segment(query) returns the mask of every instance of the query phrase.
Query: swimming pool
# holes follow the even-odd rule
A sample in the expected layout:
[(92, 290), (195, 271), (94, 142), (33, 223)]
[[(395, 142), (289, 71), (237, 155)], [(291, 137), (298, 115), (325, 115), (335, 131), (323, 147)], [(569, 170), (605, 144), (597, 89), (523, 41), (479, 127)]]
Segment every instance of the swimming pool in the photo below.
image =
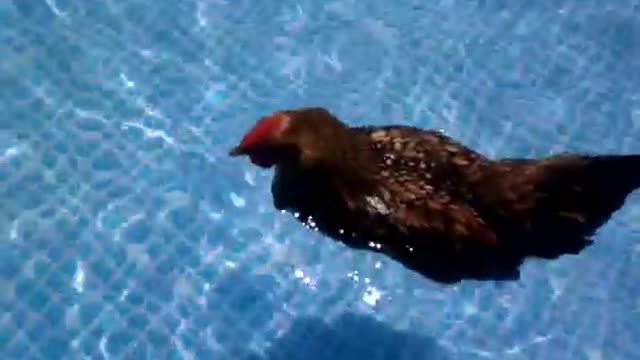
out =
[(519, 282), (497, 284), (466, 281), (456, 286), (438, 286), (379, 255), (349, 250), (298, 225), (292, 217), (273, 211), (269, 191), (271, 175), (225, 155), (255, 118), (275, 109), (311, 105), (327, 106), (350, 124), (406, 123), (436, 128), (490, 156), (539, 156), (565, 150), (625, 153), (640, 152), (640, 44), (640, 1), (540, 1), (521, 6), (498, 0), (421, 2), (287, 1), (270, 3), (220, 0), (142, 0), (108, 1), (16, 0), (0, 3), (0, 85), (0, 231), (0, 358), (5, 359), (546, 359), (640, 359), (640, 194), (631, 195), (626, 206), (600, 231), (595, 244), (578, 256), (566, 256), (554, 262), (528, 261)]

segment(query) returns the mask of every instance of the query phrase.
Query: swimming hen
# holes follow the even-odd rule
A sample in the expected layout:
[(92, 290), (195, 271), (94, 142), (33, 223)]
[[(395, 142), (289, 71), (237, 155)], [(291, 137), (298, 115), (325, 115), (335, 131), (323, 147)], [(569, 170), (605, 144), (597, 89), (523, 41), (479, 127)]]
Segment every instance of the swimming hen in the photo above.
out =
[(577, 254), (592, 242), (590, 237), (623, 205), (628, 195), (640, 185), (640, 155), (590, 155), (567, 153), (536, 159), (490, 159), (438, 132), (407, 126), (372, 126), (350, 127), (324, 108), (310, 107), (275, 112), (260, 119), (231, 152), (230, 156), (247, 156), (253, 164), (265, 168), (276, 168), (271, 188), (275, 208), (293, 213), (303, 223), (312, 225), (320, 232), (353, 248), (380, 252), (435, 281), (448, 284), (466, 279), (485, 280), (514, 280), (519, 278), (519, 265), (528, 257), (553, 259), (565, 254)]

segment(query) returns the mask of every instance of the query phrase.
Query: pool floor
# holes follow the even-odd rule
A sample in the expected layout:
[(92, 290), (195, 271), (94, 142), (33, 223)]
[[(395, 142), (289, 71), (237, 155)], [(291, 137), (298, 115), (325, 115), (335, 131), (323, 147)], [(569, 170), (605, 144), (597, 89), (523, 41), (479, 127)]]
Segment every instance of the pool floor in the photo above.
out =
[(466, 281), (454, 286), (437, 285), (380, 255), (349, 249), (300, 226), (293, 217), (273, 210), (269, 189), (272, 174), (226, 155), (229, 149), (258, 117), (277, 109), (314, 105), (327, 107), (349, 124), (408, 124), (438, 129), (490, 157), (541, 156), (562, 151), (640, 153), (640, 22), (639, 0), (510, 2), (497, 0), (469, 1), (329, 1), (129, 0), (113, 1), (13, 0), (0, 3), (0, 200), (0, 359), (221, 359), (244, 360), (309, 359), (585, 359), (640, 359), (640, 193), (635, 193), (597, 235), (595, 244), (579, 255), (551, 261), (528, 260), (519, 281), (503, 283)]

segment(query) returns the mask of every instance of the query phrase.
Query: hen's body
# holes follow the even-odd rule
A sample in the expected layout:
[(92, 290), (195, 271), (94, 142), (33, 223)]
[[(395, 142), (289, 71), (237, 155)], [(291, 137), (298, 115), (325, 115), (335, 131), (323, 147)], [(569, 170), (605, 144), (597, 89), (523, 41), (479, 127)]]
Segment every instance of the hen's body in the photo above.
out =
[[(298, 214), (299, 221), (306, 222), (310, 219), (319, 231), (351, 247), (384, 253), (412, 269), (438, 282), (451, 283), (465, 279), (502, 280), (518, 278), (518, 267), (526, 257), (555, 258), (564, 254), (579, 252), (590, 243), (589, 237), (623, 204), (627, 195), (640, 185), (640, 155), (614, 155), (592, 156), (565, 154), (542, 159), (513, 159), (491, 160), (437, 132), (402, 126), (350, 128), (323, 109), (313, 108), (286, 113), (294, 117), (286, 134), (296, 141), (296, 150), (274, 162), (276, 169), (272, 187), (275, 208)], [(287, 153), (288, 147), (279, 147), (279, 154)]]
[(368, 189), (366, 184), (354, 184), (355, 188), (340, 182), (332, 171), (321, 168), (305, 170), (284, 165), (277, 167), (272, 189), (274, 204), (277, 209), (298, 213), (298, 219), (306, 223), (310, 217), (319, 231), (352, 247), (384, 253), (412, 269), (438, 282), (449, 283), (465, 279), (518, 279), (518, 265), (528, 256), (551, 258), (570, 253), (577, 253), (590, 243), (589, 237), (623, 202), (627, 194), (640, 184), (640, 156), (618, 156), (590, 158), (573, 155), (561, 155), (542, 160), (516, 159), (493, 161), (436, 132), (407, 127), (367, 127), (350, 129), (367, 150), (375, 186)]

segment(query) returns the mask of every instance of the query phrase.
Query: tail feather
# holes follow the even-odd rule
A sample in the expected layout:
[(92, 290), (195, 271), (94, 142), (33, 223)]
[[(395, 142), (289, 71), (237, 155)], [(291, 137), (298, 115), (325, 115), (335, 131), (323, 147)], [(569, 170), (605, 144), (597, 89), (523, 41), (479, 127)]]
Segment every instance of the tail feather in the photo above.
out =
[(491, 177), (494, 181), (484, 184), (490, 186), (484, 197), (484, 203), (490, 202), (504, 221), (505, 217), (511, 220), (511, 228), (525, 229), (529, 239), (520, 243), (527, 246), (525, 251), (531, 255), (549, 258), (554, 258), (563, 254), (579, 252), (591, 243), (590, 237), (611, 218), (613, 214), (623, 206), (628, 195), (640, 186), (640, 155), (609, 155), (589, 156), (569, 154), (555, 156), (539, 160), (504, 160), (495, 162)]
[(604, 155), (585, 157), (573, 157), (566, 160), (559, 158), (558, 164), (551, 162), (547, 167), (538, 183), (537, 187), (544, 200), (537, 216), (547, 219), (553, 224), (557, 222), (559, 227), (565, 222), (577, 221), (582, 224), (583, 235), (589, 236), (610, 219), (613, 214), (623, 206), (628, 195), (640, 186), (640, 155)]

